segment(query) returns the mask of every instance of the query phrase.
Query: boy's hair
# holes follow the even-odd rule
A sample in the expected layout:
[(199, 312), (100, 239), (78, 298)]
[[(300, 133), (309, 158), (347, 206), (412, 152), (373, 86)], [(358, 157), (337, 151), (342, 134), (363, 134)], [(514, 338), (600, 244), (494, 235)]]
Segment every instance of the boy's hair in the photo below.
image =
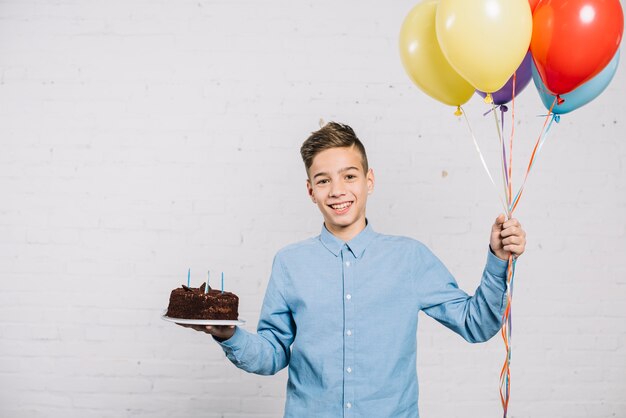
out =
[(360, 141), (351, 127), (347, 125), (335, 122), (329, 122), (318, 130), (312, 133), (304, 142), (301, 147), (300, 152), (308, 175), (313, 160), (316, 155), (325, 150), (333, 148), (346, 147), (355, 147), (361, 155), (362, 164), (365, 174), (368, 170), (368, 163), (365, 148), (361, 141)]

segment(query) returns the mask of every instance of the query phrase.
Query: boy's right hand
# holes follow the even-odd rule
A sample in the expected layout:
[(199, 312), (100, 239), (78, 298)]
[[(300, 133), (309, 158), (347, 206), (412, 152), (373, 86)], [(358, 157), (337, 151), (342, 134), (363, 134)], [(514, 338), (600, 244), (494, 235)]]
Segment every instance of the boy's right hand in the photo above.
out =
[(178, 324), (179, 325), (187, 328), (191, 328), (197, 331), (200, 331), (211, 335), (221, 342), (227, 340), (233, 336), (235, 332), (235, 325), (225, 326), (226, 325), (217, 326), (207, 325), (209, 326), (200, 325)]

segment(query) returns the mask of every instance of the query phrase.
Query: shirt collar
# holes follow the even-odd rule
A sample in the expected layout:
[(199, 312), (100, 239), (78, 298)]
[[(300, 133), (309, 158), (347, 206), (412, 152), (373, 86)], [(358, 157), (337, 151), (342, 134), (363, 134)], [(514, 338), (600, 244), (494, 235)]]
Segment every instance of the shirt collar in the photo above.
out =
[(336, 256), (339, 255), (345, 243), (356, 258), (360, 258), (368, 245), (375, 236), (376, 232), (372, 228), (366, 218), (366, 227), (347, 243), (344, 242), (335, 236), (323, 225), (320, 237), (322, 244), (332, 253)]

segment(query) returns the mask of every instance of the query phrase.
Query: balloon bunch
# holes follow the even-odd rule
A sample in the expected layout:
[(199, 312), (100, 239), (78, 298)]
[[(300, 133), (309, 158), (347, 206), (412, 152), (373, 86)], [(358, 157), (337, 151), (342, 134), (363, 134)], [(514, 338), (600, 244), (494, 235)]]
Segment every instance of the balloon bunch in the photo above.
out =
[[(553, 123), (558, 121), (561, 114), (570, 112), (593, 100), (608, 86), (617, 69), (624, 23), (623, 12), (619, 0), (423, 0), (408, 13), (401, 27), (399, 44), (402, 63), (411, 80), (428, 95), (445, 104), (458, 107), (455, 114), (464, 116), (484, 168), (493, 185), (497, 188), (481, 152), (468, 120), (461, 108), (476, 92), (491, 104), (502, 149), (502, 172), (505, 202), (501, 199), (507, 215), (511, 217), (520, 200), (529, 173)], [(505, 103), (513, 102), (511, 118), (514, 119), (514, 99), (529, 83), (532, 78), (542, 101), (548, 112), (541, 132), (532, 152), (523, 182), (517, 193), (513, 194), (511, 176), (514, 123), (513, 119), (508, 154), (501, 132), (495, 105), (499, 106), (504, 120)], [(500, 374), (500, 395), (505, 418), (507, 414), (510, 395), (511, 327), (511, 304), (516, 260), (510, 256), (507, 274), (506, 308), (503, 315), (501, 332), (506, 351), (506, 358)]]
[(495, 104), (502, 105), (510, 101), (513, 95), (512, 82), (513, 74), (517, 76), (516, 91), (520, 93), (532, 78), (546, 108), (557, 115), (572, 111), (594, 99), (606, 88), (615, 73), (619, 59), (618, 49), (623, 33), (623, 13), (619, 0), (424, 0), (413, 8), (406, 17), (402, 25), (399, 44), (402, 63), (411, 80), (427, 94), (442, 103), (459, 107), (468, 101), (476, 91), (485, 96), (488, 102), (493, 98)]

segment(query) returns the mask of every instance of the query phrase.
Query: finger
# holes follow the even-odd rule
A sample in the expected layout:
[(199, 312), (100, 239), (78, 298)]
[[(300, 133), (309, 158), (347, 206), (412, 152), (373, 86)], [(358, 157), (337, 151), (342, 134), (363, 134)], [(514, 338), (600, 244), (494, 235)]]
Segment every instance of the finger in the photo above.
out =
[(520, 245), (525, 247), (526, 245), (526, 238), (522, 236), (521, 237), (517, 235), (513, 235), (511, 236), (503, 239), (502, 242), (502, 246), (509, 245)]
[(183, 327), (193, 329), (197, 331), (205, 332), (205, 331), (204, 327), (198, 325), (184, 324), (179, 324), (181, 323), (177, 324)]
[(510, 245), (525, 245), (525, 240), (523, 237), (515, 236), (511, 236), (502, 240), (502, 244), (503, 246)]
[(521, 227), (513, 226), (502, 230), (500, 234), (502, 238), (506, 237), (511, 236), (517, 236), (521, 238), (525, 239), (526, 235), (526, 233)]
[(206, 328), (207, 330), (224, 331), (228, 329), (231, 329), (235, 327), (234, 325), (214, 325), (216, 326), (211, 325), (207, 325)]
[(521, 227), (521, 225), (519, 221), (515, 218), (510, 218), (512, 219), (506, 220), (503, 224), (503, 228), (507, 228), (512, 226), (519, 227), (517, 228)]
[(212, 335), (219, 337), (227, 336), (231, 335), (229, 331), (235, 328), (235, 326), (234, 325), (228, 326), (223, 325), (219, 326), (210, 326), (210, 325), (205, 327), (206, 331)]
[(507, 251), (514, 252), (519, 252), (519, 250), (524, 250), (526, 244), (525, 241), (516, 242), (514, 241), (506, 244), (504, 244), (502, 248)]
[(500, 232), (500, 236), (504, 238), (506, 237), (513, 236), (521, 236), (523, 235), (523, 231), (519, 228), (515, 226), (511, 226), (509, 227), (504, 229)]
[(492, 234), (498, 234), (502, 229), (502, 224), (503, 226), (504, 220), (503, 215), (499, 215), (494, 222), (494, 223), (492, 226)]
[(517, 257), (524, 253), (524, 249), (525, 251), (525, 246), (521, 245), (511, 245), (503, 247), (504, 250), (509, 252), (513, 254), (513, 255)]

